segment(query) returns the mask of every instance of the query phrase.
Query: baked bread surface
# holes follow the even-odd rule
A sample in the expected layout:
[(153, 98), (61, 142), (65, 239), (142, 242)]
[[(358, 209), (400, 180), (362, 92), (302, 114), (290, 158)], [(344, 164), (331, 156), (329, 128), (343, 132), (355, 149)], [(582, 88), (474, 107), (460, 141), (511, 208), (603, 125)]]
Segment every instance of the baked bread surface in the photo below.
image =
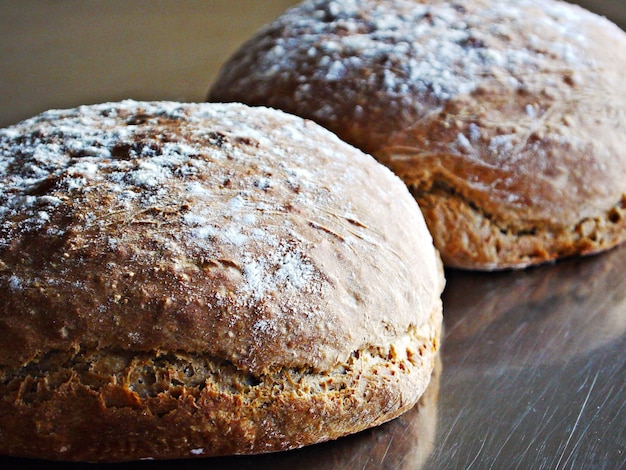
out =
[(111, 461), (277, 451), (331, 439), (388, 421), (414, 405), (429, 381), (439, 337), (443, 276), (439, 258), (417, 205), (401, 181), (386, 168), (314, 123), (273, 110), (237, 105), (126, 101), (49, 111), (0, 132), (0, 452), (11, 455), (68, 460)]
[(626, 239), (626, 84), (626, 34), (611, 22), (574, 5), (552, 0), (519, 0), (420, 1), (398, 0), (332, 1), (304, 1), (261, 30), (226, 62), (207, 98), (212, 101), (238, 101), (275, 107), (315, 120), (384, 163), (403, 179), (418, 201), (446, 266), (474, 269), (519, 268), (567, 256), (603, 251)]

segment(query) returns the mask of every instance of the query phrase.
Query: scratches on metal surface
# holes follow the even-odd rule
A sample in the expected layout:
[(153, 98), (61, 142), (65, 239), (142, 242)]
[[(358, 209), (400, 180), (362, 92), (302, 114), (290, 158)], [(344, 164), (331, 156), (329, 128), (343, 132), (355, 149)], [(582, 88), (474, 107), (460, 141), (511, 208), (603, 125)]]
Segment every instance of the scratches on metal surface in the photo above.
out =
[[(573, 436), (576, 431), (581, 420), (581, 417), (586, 407), (595, 385), (598, 378), (599, 372), (596, 373), (590, 386), (574, 424), (563, 449), (557, 462), (555, 469), (565, 468), (576, 451), (578, 444), (584, 435), (584, 430), (580, 435), (579, 439), (574, 445), (566, 460), (563, 463), (563, 468), (561, 465), (562, 462)], [(590, 423), (589, 421), (586, 427), (587, 429)], [(588, 374), (585, 385), (589, 378)]]

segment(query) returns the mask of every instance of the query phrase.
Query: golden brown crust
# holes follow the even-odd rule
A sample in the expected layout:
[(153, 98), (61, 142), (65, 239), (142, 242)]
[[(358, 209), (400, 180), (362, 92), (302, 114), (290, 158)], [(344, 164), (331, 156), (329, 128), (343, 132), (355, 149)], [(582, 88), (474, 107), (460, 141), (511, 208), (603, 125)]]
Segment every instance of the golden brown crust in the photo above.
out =
[(291, 449), (333, 439), (384, 423), (410, 409), (426, 389), (434, 364), (441, 319), (439, 311), (419, 332), (414, 331), (407, 335), (405, 349), (373, 350), (356, 352), (343, 364), (322, 372), (288, 369), (253, 377), (228, 363), (199, 354), (139, 353), (108, 351), (65, 353), (53, 352), (38, 363), (25, 366), (17, 377), (3, 377), (0, 411), (4, 453), (29, 457), (110, 462), (146, 458), (188, 458), (196, 456), (263, 453)]
[(57, 459), (110, 461), (276, 451), (330, 439), (387, 421), (414, 404), (428, 382), (439, 334), (443, 272), (420, 211), (404, 185), (386, 168), (313, 123), (274, 110), (228, 105), (126, 101), (48, 112), (0, 132), (0, 392), (0, 451), (7, 454)]
[[(570, 255), (592, 253), (610, 248), (626, 239), (625, 199), (626, 195), (626, 155), (623, 150), (626, 131), (626, 95), (624, 86), (626, 34), (607, 20), (565, 2), (532, 0), (514, 1), (473, 0), (469, 2), (381, 0), (333, 2), (320, 0), (302, 3), (259, 32), (226, 63), (208, 95), (211, 101), (235, 101), (268, 105), (315, 120), (349, 142), (369, 152), (403, 179), (425, 211), (426, 221), (447, 266), (486, 270), (526, 266)], [(589, 224), (594, 226), (593, 234), (587, 234)]]

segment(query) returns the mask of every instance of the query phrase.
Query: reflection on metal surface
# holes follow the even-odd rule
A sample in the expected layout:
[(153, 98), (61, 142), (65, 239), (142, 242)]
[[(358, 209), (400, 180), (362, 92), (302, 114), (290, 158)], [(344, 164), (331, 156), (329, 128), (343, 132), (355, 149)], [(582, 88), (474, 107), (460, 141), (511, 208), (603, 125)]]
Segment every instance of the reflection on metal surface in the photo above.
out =
[(483, 274), (451, 272), (444, 300), (446, 319), (446, 334), (443, 357), (445, 372), (442, 378), (439, 411), (439, 431), (436, 448), (429, 463), (433, 468), (600, 468), (613, 469), (624, 468), (626, 460), (626, 394), (624, 388), (626, 381), (626, 245), (603, 255), (566, 261), (521, 272)]
[(517, 366), (567, 362), (575, 356), (586, 354), (622, 336), (626, 330), (626, 251), (623, 247), (603, 255), (571, 260), (528, 270), (497, 273), (448, 273), (448, 285), (445, 295), (445, 310), (447, 330), (446, 343), (450, 352), (468, 351), (468, 344), (480, 344), (482, 339), (489, 342), (499, 342), (497, 349), (485, 347), (474, 349), (471, 359), (477, 361), (476, 354), (485, 354), (483, 365)]

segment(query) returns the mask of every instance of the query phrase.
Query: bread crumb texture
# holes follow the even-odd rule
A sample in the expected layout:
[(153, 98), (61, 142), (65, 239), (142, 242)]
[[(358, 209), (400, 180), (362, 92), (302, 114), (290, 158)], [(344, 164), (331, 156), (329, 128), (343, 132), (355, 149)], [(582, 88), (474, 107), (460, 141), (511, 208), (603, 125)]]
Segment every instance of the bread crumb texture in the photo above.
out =
[(266, 452), (292, 448), (338, 437), (390, 420), (414, 405), (428, 383), (439, 338), (443, 277), (440, 262), (418, 206), (403, 183), (386, 168), (312, 122), (269, 109), (233, 104), (193, 104), (128, 101), (49, 111), (0, 132), (0, 401), (0, 452), (12, 455), (67, 460), (113, 461)]
[(626, 239), (626, 140), (626, 87), (622, 78), (626, 72), (626, 33), (606, 19), (563, 1), (524, 0), (420, 1), (394, 0), (304, 1), (261, 30), (227, 61), (209, 93), (209, 100), (269, 105), (316, 121), (387, 165), (411, 187), (446, 265), (474, 269), (496, 269), (522, 267), (572, 255), (592, 253), (610, 248)]

